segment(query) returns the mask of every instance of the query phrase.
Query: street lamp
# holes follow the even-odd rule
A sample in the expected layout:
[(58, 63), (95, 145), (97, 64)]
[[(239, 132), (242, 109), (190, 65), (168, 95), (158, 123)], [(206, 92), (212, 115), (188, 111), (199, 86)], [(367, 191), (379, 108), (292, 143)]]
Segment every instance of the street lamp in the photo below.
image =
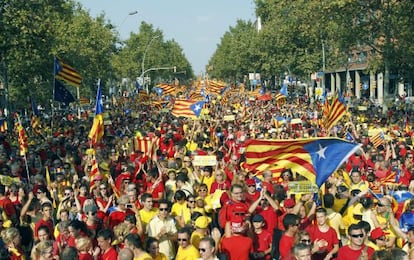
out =
[(160, 35), (157, 35), (153, 36), (147, 45), (144, 52), (141, 67), (142, 65), (141, 78), (143, 83), (146, 87), (146, 91), (148, 94), (148, 87), (145, 83), (144, 78), (143, 78), (146, 71), (145, 70), (145, 60), (147, 52), (149, 49), (149, 48), (154, 40), (160, 37)]
[(122, 26), (130, 15), (131, 16), (138, 14), (138, 11), (133, 11), (131, 12), (130, 12), (126, 15), (124, 19), (119, 26), (120, 29)]

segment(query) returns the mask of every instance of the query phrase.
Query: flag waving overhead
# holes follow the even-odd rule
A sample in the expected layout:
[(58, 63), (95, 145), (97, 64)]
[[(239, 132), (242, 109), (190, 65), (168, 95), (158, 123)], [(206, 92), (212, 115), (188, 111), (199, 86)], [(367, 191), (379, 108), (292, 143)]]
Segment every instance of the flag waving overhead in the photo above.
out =
[(21, 156), (27, 155), (26, 154), (28, 150), (28, 140), (26, 135), (25, 130), (22, 125), (21, 122), (20, 118), (18, 114), (15, 114), (16, 121), (15, 126), (16, 131), (18, 136), (18, 141), (20, 153)]
[(76, 87), (80, 87), (82, 79), (82, 78), (78, 71), (70, 66), (66, 64), (57, 58), (56, 57), (54, 62), (55, 66), (55, 75), (56, 79), (61, 80), (72, 86)]
[(31, 97), (30, 96), (32, 111), (31, 124), (32, 128), (35, 133), (39, 133), (40, 122), (39, 113), (38, 109), (33, 98)]
[(183, 100), (176, 100), (174, 104), (174, 106), (172, 110), (172, 115), (179, 117), (194, 118), (199, 117), (202, 110), (205, 102), (203, 101)]
[(54, 90), (54, 100), (58, 102), (62, 102), (63, 103), (68, 104), (75, 101), (75, 99), (71, 92), (65, 88), (65, 87), (60, 81), (56, 80), (55, 79)]
[(329, 107), (329, 113), (326, 121), (325, 122), (325, 128), (329, 130), (330, 129), (346, 114), (346, 106), (345, 101), (340, 91), (337, 91), (335, 96), (332, 101), (331, 105)]
[(249, 140), (245, 151), (246, 161), (244, 167), (253, 171), (260, 171), (260, 169), (270, 169), (274, 170), (291, 169), (292, 171), (302, 175), (319, 186), (321, 186), (333, 172), (355, 152), (360, 146), (360, 144), (351, 143), (338, 138), (322, 138), (318, 139), (306, 139), (284, 140)]
[(101, 139), (104, 134), (104, 129), (103, 114), (104, 110), (101, 92), (101, 87), (100, 80), (98, 80), (98, 87), (96, 99), (95, 115), (92, 127), (89, 133), (88, 137), (92, 140), (92, 144), (95, 145)]

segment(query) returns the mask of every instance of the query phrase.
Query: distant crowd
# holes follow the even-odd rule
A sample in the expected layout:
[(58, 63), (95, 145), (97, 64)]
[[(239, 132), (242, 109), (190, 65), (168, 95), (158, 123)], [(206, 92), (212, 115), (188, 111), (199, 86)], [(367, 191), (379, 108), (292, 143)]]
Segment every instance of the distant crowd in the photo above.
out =
[[(85, 114), (80, 117), (65, 114), (40, 120), (40, 130), (34, 131), (29, 124), (24, 125), (29, 146), (25, 154), (20, 153), (18, 135), (12, 128), (0, 135), (0, 259), (187, 259), (247, 259), (339, 259), (414, 259), (414, 167), (411, 124), (411, 110), (406, 106), (391, 106), (386, 114), (367, 100), (361, 101), (348, 111), (346, 116), (333, 129), (327, 130), (321, 126), (323, 103), (316, 101), (311, 104), (308, 97), (300, 97), (277, 103), (273, 100), (260, 101), (235, 92), (224, 100), (218, 98), (207, 101), (200, 118), (192, 119), (171, 116), (173, 99), (163, 103), (160, 96), (152, 96), (145, 102), (123, 99), (105, 111), (105, 134), (95, 147), (87, 137), (91, 124), (90, 118)], [(317, 195), (304, 192), (297, 194), (289, 191), (289, 183), (306, 179), (299, 173), (286, 168), (280, 173), (264, 170), (250, 171), (244, 168), (246, 142), (250, 139), (282, 139), (315, 138), (329, 136), (341, 137), (364, 145), (324, 183)], [(373, 144), (372, 137), (379, 130), (383, 131), (385, 138), (381, 144)], [(201, 156), (213, 156), (213, 162), (201, 162), (194, 159)]]

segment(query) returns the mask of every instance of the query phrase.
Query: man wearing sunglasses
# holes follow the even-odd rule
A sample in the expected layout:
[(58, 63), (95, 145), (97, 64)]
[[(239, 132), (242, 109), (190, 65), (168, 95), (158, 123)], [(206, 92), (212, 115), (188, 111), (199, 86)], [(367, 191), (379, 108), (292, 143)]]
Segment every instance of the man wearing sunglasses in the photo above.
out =
[(191, 232), (192, 231), (187, 228), (183, 228), (179, 230), (177, 239), (179, 247), (178, 250), (176, 257), (176, 260), (195, 260), (199, 258), (200, 256), (199, 252), (190, 242)]
[(362, 226), (359, 224), (351, 224), (348, 229), (349, 245), (344, 246), (339, 249), (338, 254), (337, 260), (360, 259), (371, 259), (374, 252), (374, 249), (364, 244), (365, 237)]
[(175, 252), (174, 243), (177, 239), (177, 230), (174, 219), (170, 215), (170, 205), (169, 201), (163, 199), (159, 201), (159, 210), (157, 215), (149, 222), (148, 227), (148, 236), (158, 239), (159, 243), (160, 252), (166, 255), (168, 259), (175, 259)]

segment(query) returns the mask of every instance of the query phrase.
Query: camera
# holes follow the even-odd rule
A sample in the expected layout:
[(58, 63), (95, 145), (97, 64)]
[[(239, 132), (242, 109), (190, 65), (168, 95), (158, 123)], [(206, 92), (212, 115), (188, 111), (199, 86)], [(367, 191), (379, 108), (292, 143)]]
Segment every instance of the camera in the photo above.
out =
[(133, 205), (131, 204), (126, 204), (126, 208), (130, 208), (129, 209), (133, 208)]

